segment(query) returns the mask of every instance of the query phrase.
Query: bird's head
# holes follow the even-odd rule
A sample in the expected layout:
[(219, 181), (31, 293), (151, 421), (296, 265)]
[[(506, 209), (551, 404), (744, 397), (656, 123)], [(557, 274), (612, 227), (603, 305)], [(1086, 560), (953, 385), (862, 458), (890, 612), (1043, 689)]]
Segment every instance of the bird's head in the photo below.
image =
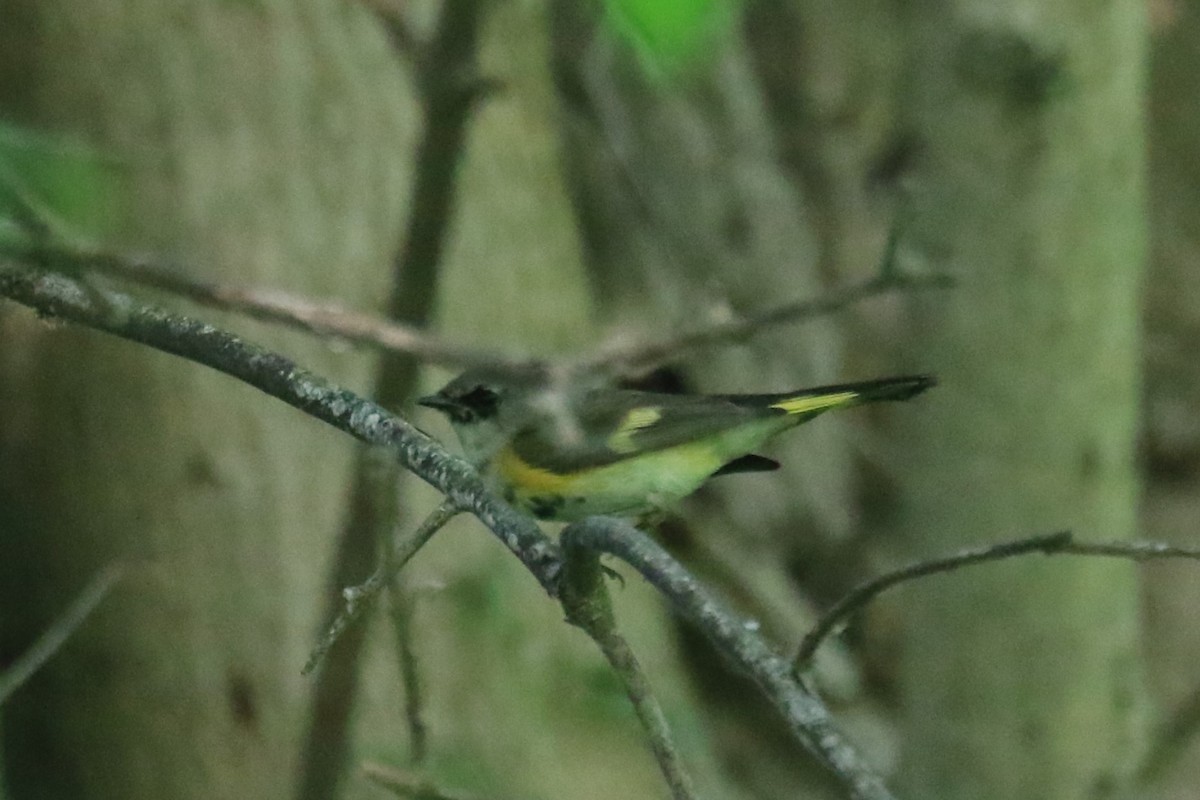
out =
[(551, 383), (544, 367), (532, 365), (520, 368), (480, 367), (468, 370), (452, 380), (435, 393), (421, 398), (417, 401), (420, 405), (435, 409), (444, 414), (452, 424), (468, 458), (477, 463), (487, 460), (530, 416), (530, 400), (543, 393)]

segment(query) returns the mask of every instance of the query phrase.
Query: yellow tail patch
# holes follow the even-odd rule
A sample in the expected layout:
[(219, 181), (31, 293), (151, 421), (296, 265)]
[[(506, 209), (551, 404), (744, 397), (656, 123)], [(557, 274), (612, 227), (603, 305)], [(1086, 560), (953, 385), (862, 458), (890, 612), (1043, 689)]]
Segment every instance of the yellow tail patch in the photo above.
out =
[(860, 397), (857, 392), (849, 391), (840, 392), (820, 395), (805, 395), (785, 400), (778, 403), (772, 404), (771, 408), (781, 409), (790, 415), (821, 411), (845, 405)]

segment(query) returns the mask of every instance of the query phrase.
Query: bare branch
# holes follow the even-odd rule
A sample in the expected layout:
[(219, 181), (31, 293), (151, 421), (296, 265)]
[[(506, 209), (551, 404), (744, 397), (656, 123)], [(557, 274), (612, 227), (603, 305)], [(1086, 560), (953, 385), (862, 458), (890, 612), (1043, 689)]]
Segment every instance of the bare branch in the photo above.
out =
[(461, 511), (454, 502), (447, 500), (431, 512), (412, 535), (397, 539), (391, 554), (374, 574), (360, 585), (346, 588), (342, 593), (345, 603), (342, 610), (335, 618), (327, 631), (310, 655), (301, 673), (308, 674), (315, 669), (345, 630), (371, 607), (378, 595), (395, 577), (403, 567), (446, 523)]
[(692, 784), (673, 741), (665, 715), (639, 663), (624, 637), (618, 632), (597, 551), (585, 548), (568, 546), (565, 551), (566, 561), (563, 573), (560, 597), (568, 621), (584, 630), (600, 647), (604, 655), (622, 682), (650, 744), (652, 752), (667, 783), (673, 800), (696, 800)]
[(826, 708), (794, 679), (788, 662), (772, 650), (755, 631), (758, 626), (732, 613), (654, 541), (624, 522), (609, 518), (593, 517), (567, 527), (559, 537), (566, 552), (576, 548), (615, 555), (630, 564), (670, 601), (676, 610), (699, 628), (734, 665), (752, 679), (780, 714), (795, 737), (831, 770), (853, 797), (862, 800), (890, 800), (893, 796), (880, 779), (836, 728)]
[(1059, 546), (1046, 550), (1048, 554), (1064, 554), (1120, 558), (1140, 562), (1168, 558), (1200, 560), (1200, 548), (1180, 546), (1160, 542), (1144, 541), (1082, 542), (1070, 538)]
[(398, 572), (389, 583), (388, 590), (390, 616), (396, 644), (398, 668), (400, 672), (405, 704), (405, 718), (408, 729), (413, 764), (423, 765), (427, 759), (428, 749), (427, 727), (424, 720), (424, 698), (419, 659), (413, 643), (413, 619), (417, 597), (403, 590)]
[(636, 345), (609, 350), (580, 362), (581, 368), (616, 373), (641, 373), (707, 346), (741, 342), (771, 327), (798, 322), (833, 313), (870, 298), (893, 292), (945, 288), (952, 285), (951, 279), (944, 275), (915, 276), (902, 274), (894, 270), (882, 273), (863, 282), (817, 298), (790, 303), (746, 317), (723, 322), (654, 343)]
[(1066, 543), (1071, 542), (1071, 533), (1064, 531), (964, 550), (946, 557), (920, 561), (886, 573), (857, 586), (826, 611), (802, 641), (793, 662), (797, 675), (805, 670), (821, 643), (848, 617), (861, 609), (886, 590), (899, 584), (934, 574), (956, 570), (967, 566), (995, 561), (1036, 552), (1047, 553), (1057, 551)]
[(1156, 542), (1102, 542), (1092, 543), (1076, 541), (1069, 530), (967, 549), (948, 556), (916, 562), (864, 582), (835, 603), (803, 639), (793, 662), (797, 675), (804, 670), (823, 641), (848, 617), (861, 609), (883, 592), (897, 585), (934, 574), (952, 571), (966, 567), (1036, 553), (1051, 555), (1073, 555), (1119, 558), (1136, 561), (1166, 558), (1200, 559), (1200, 548), (1191, 548)]
[(234, 286), (186, 278), (193, 270), (187, 266), (148, 256), (116, 253), (81, 245), (60, 244), (40, 246), (24, 255), (71, 274), (90, 271), (171, 293), (207, 307), (242, 314), (252, 319), (287, 326), (315, 335), (411, 356), (423, 362), (453, 367), (465, 367), (496, 364), (526, 364), (528, 360), (511, 355), (455, 345), (417, 328), (327, 302), (314, 300), (281, 290)]
[(93, 578), (70, 606), (39, 636), (37, 640), (0, 675), (0, 707), (4, 704), (29, 678), (58, 652), (63, 645), (90, 615), (121, 578), (124, 569), (114, 564), (102, 570)]

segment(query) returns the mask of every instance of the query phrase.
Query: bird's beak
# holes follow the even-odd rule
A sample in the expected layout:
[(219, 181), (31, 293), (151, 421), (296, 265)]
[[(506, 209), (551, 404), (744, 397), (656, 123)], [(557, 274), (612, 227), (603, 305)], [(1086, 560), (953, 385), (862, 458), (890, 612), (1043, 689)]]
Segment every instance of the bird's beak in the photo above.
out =
[(435, 409), (444, 413), (448, 413), (459, 408), (459, 404), (439, 394), (433, 394), (422, 397), (417, 400), (417, 404), (423, 406)]

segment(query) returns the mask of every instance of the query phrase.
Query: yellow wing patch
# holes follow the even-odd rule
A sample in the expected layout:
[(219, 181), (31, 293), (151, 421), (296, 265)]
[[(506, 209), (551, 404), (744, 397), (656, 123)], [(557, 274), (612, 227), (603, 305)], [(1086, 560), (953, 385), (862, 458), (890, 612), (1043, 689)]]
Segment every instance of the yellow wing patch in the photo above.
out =
[(819, 395), (807, 395), (789, 399), (774, 404), (770, 407), (780, 409), (791, 415), (820, 411), (844, 405), (854, 401), (858, 396), (857, 392), (848, 391)]
[(607, 444), (613, 451), (624, 454), (631, 454), (637, 452), (638, 446), (633, 440), (633, 436), (639, 431), (652, 425), (662, 418), (662, 409), (653, 405), (631, 409), (618, 425), (616, 431), (609, 437)]

